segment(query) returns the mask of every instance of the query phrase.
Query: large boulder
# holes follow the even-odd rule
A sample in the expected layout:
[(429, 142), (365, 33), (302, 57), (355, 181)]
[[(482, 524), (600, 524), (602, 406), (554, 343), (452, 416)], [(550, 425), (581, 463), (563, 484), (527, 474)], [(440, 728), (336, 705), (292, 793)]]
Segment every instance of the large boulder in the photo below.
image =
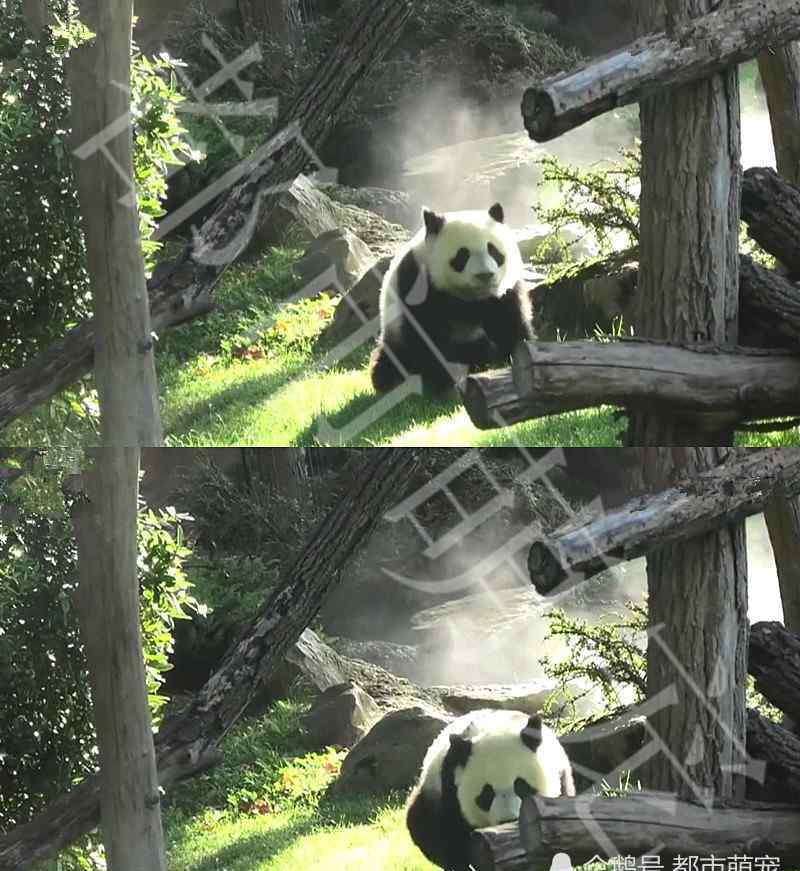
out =
[(407, 192), (376, 187), (364, 187), (356, 188), (339, 185), (329, 185), (324, 189), (333, 200), (343, 204), (356, 206), (379, 215), (387, 221), (404, 227), (415, 231), (421, 224), (421, 204), (413, 200)]
[[(323, 341), (333, 343), (343, 341), (352, 335), (365, 324), (377, 318), (379, 313), (379, 301), (381, 284), (392, 258), (388, 255), (373, 264), (361, 277), (348, 293), (338, 302), (333, 319), (323, 334)], [(374, 332), (376, 336), (378, 332), (376, 320)]]
[(426, 750), (442, 729), (452, 721), (450, 717), (433, 707), (421, 705), (390, 712), (375, 724), (372, 728), (353, 748), (345, 759), (339, 776), (333, 786), (333, 792), (381, 793), (410, 787), (418, 777)]
[[(576, 732), (561, 736), (561, 740), (572, 764), (589, 770), (597, 774), (606, 775), (616, 770), (636, 772), (638, 766), (631, 766), (630, 761), (644, 745), (646, 734), (644, 716), (624, 715), (619, 717), (592, 725)], [(576, 786), (579, 791), (592, 785), (595, 781), (575, 771)]]
[(371, 726), (381, 716), (381, 710), (369, 694), (351, 680), (329, 688), (320, 695), (304, 717), (304, 724), (311, 744), (316, 747), (336, 746), (341, 747), (351, 747), (363, 737)]
[(412, 645), (400, 644), (386, 641), (368, 640), (358, 640), (346, 638), (339, 638), (332, 640), (331, 645), (337, 652), (345, 656), (362, 660), (381, 667), (394, 674), (412, 680), (417, 679), (417, 649)]
[(377, 258), (363, 241), (350, 231), (337, 227), (323, 233), (313, 240), (299, 260), (295, 262), (293, 268), (307, 285), (315, 284), (318, 292), (345, 293), (351, 289), (358, 279), (368, 271)]
[(457, 715), (465, 714), (475, 710), (487, 708), (522, 711), (531, 715), (541, 713), (548, 698), (556, 686), (556, 681), (542, 677), (540, 680), (508, 685), (495, 684), (480, 686), (431, 687), (440, 694), (442, 705), (449, 711)]

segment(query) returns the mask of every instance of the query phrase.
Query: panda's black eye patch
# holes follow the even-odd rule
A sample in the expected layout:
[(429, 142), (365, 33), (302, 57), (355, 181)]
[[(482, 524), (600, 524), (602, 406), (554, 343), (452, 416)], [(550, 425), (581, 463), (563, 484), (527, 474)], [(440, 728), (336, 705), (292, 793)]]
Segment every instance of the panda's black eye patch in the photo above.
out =
[(491, 243), (488, 243), (488, 252), (490, 255), (496, 262), (498, 266), (502, 266), (505, 261), (505, 256), (496, 246)]
[(470, 256), (468, 248), (462, 247), (450, 261), (451, 267), (457, 272), (463, 272), (466, 266)]
[(487, 783), (484, 786), (481, 792), (475, 801), (477, 806), (485, 812), (488, 812), (491, 806), (495, 796), (495, 791), (491, 785)]
[(536, 790), (522, 778), (519, 777), (514, 780), (514, 791), (519, 798), (522, 799), (536, 794)]

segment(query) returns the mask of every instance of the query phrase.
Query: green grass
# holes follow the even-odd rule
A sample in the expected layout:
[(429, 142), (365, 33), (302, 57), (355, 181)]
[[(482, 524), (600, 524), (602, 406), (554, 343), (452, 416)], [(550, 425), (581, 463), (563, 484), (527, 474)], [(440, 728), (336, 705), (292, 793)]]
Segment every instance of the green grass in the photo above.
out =
[(177, 786), (164, 804), (164, 824), (171, 871), (290, 871), (351, 869), (358, 871), (435, 871), (409, 840), (403, 819), (403, 795), (332, 797), (325, 791), (337, 775), (343, 752), (332, 750), (313, 752), (303, 745), (302, 716), (308, 703), (300, 696), (279, 703), (262, 717), (240, 724), (222, 741), (223, 763), (212, 771)]

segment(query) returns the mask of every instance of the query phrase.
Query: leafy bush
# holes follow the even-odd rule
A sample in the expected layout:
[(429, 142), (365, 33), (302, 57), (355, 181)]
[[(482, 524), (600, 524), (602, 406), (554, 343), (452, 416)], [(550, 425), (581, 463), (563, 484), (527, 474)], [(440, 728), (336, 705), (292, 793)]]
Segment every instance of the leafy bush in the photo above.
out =
[[(76, 549), (68, 520), (18, 508), (17, 522), (0, 530), (0, 682), (4, 689), (4, 703), (0, 708), (0, 830), (22, 823), (48, 802), (95, 769), (97, 752), (91, 717), (90, 692), (78, 622), (71, 598), (77, 583)], [(156, 514), (143, 508), (139, 515), (139, 564), (142, 626), (149, 697), (155, 717), (165, 701), (159, 692), (167, 667), (175, 621), (203, 609), (193, 597), (181, 565), (190, 552), (182, 543), (180, 516), (168, 511)]]
[[(64, 69), (66, 54), (88, 36), (77, 20), (75, 6), (66, 0), (58, 0), (50, 6), (59, 19), (35, 41), (26, 33), (21, 0), (0, 0), (0, 14), (4, 23), (0, 43), (0, 95), (0, 200), (3, 204), (0, 219), (0, 366), (17, 367), (89, 313), (90, 297), (76, 187), (70, 156), (70, 95)], [(134, 137), (134, 164), (144, 249), (150, 264), (158, 245), (148, 238), (163, 210), (161, 203), (166, 193), (165, 177), (168, 166), (179, 162), (179, 155), (191, 156), (175, 111), (180, 99), (168, 60), (146, 60), (134, 49), (132, 60), (132, 113)]]

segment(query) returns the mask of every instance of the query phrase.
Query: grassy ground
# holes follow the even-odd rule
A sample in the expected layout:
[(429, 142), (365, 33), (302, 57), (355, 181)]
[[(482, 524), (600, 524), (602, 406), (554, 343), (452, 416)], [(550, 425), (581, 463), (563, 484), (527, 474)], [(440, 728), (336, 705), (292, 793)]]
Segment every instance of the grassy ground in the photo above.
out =
[(409, 840), (403, 821), (403, 796), (329, 798), (324, 792), (338, 772), (343, 753), (333, 750), (311, 753), (303, 744), (300, 720), (307, 705), (300, 697), (277, 705), (266, 716), (241, 725), (223, 741), (224, 763), (212, 771), (175, 788), (165, 805), (164, 821), (169, 853), (168, 867), (174, 871), (292, 871), (311, 868), (322, 871), (435, 871)]

